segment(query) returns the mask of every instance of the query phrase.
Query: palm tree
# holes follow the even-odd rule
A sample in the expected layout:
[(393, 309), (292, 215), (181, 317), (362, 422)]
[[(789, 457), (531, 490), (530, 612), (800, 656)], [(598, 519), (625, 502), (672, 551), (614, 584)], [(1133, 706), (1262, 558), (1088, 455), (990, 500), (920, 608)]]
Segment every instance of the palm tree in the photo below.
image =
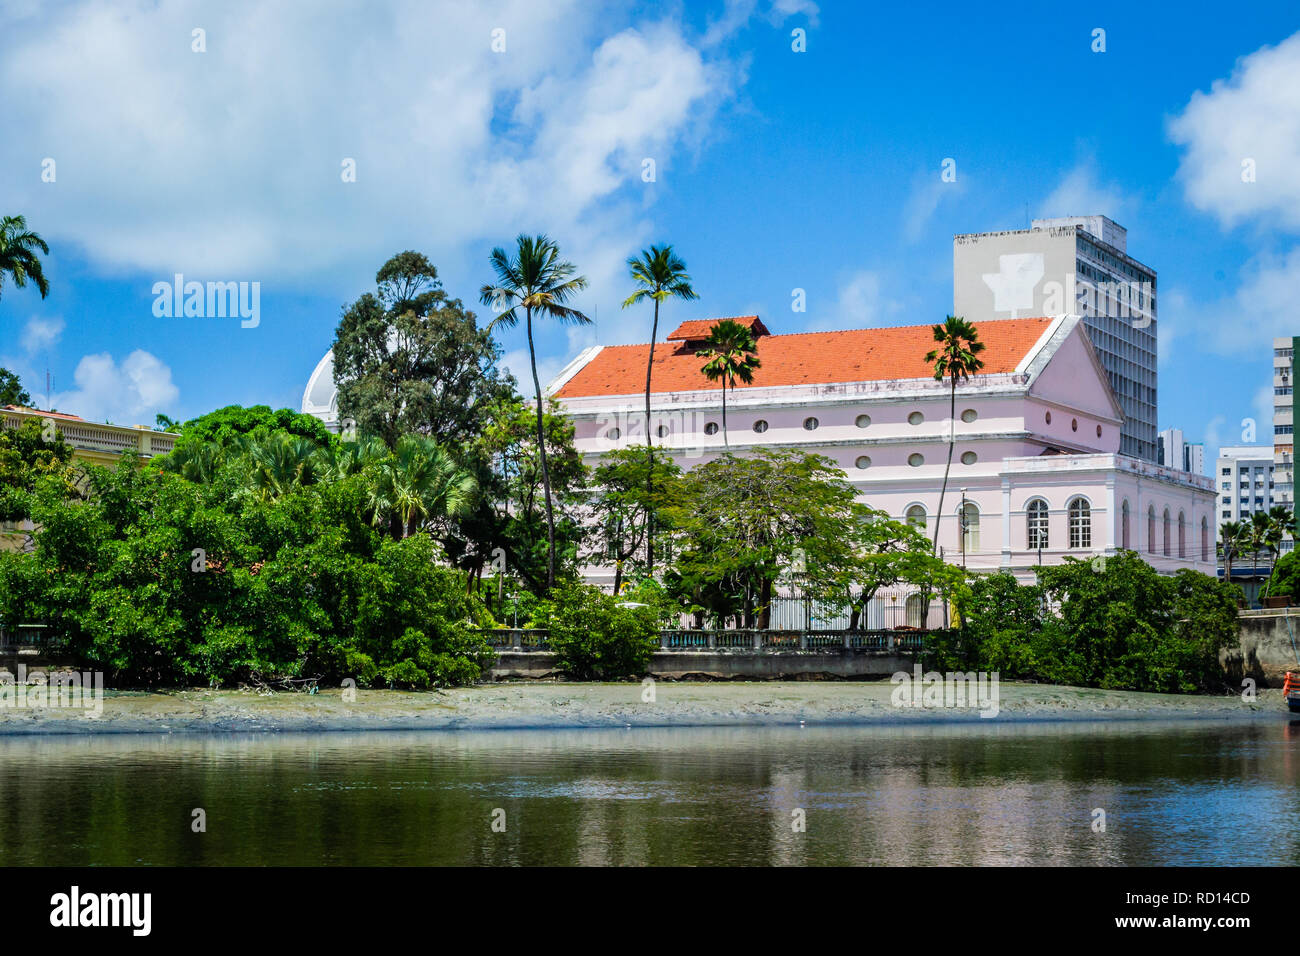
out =
[(317, 479), (319, 447), (310, 439), (285, 432), (274, 432), (260, 439), (242, 435), (238, 443), (251, 465), (249, 485), (251, 491), (264, 500), (275, 500), (295, 487), (313, 484)]
[(19, 288), (25, 287), (29, 279), (35, 283), (43, 299), (49, 294), (49, 284), (43, 273), (42, 265), (36, 254), (37, 249), (44, 255), (49, 255), (49, 247), (38, 234), (27, 230), (24, 216), (5, 216), (0, 222), (0, 293), (3, 289), (4, 277), (7, 272), (12, 278), (14, 285)]
[(1266, 597), (1271, 586), (1271, 581), (1280, 553), (1282, 541), (1291, 530), (1294, 522), (1294, 517), (1291, 511), (1284, 505), (1273, 505), (1267, 513), (1267, 529), (1264, 536), (1264, 541), (1271, 558), (1270, 574), (1264, 590)]
[(1245, 535), (1245, 529), (1240, 522), (1232, 521), (1222, 522), (1219, 530), (1220, 536), (1220, 548), (1223, 555), (1225, 567), (1225, 581), (1231, 583), (1232, 566), (1234, 558), (1240, 553)]
[(708, 360), (702, 368), (704, 375), (711, 381), (722, 380), (722, 422), (724, 434), (724, 445), (729, 448), (726, 418), (726, 403), (728, 386), (734, 389), (736, 378), (748, 385), (753, 381), (753, 372), (762, 365), (756, 353), (756, 341), (753, 331), (748, 327), (729, 319), (725, 319), (713, 325), (702, 349), (696, 354)]
[(955, 390), (959, 381), (964, 381), (983, 367), (983, 362), (976, 355), (986, 347), (979, 339), (975, 325), (960, 317), (948, 315), (944, 323), (933, 326), (933, 339), (941, 346), (925, 354), (925, 362), (933, 363), (935, 380), (941, 380), (947, 375), (950, 381), (950, 435), (947, 459), (935, 523), (932, 551), (936, 551), (955, 441)]
[(406, 538), (427, 521), (463, 515), (469, 510), (478, 487), (473, 475), (460, 467), (453, 456), (432, 439), (425, 436), (408, 435), (400, 438), (394, 453), (378, 463), (371, 487), (369, 506), (373, 511), (375, 524), (389, 523), (395, 537)]
[[(647, 522), (650, 520), (649, 502), (653, 495), (653, 446), (651, 432), (651, 392), (653, 361), (659, 315), (660, 303), (670, 298), (693, 300), (699, 298), (690, 284), (690, 277), (685, 270), (685, 264), (674, 252), (670, 244), (643, 250), (640, 258), (632, 257), (627, 260), (632, 278), (640, 287), (622, 303), (625, 309), (648, 298), (653, 300), (654, 307), (645, 392), (645, 423), (648, 463), (647, 476)], [(646, 528), (647, 569), (653, 571), (653, 528), (648, 522)]]
[(586, 315), (564, 304), (587, 287), (585, 276), (575, 276), (576, 267), (571, 263), (560, 259), (558, 246), (545, 235), (517, 236), (517, 253), (513, 258), (501, 247), (492, 249), (490, 261), (497, 278), (497, 285), (484, 285), (479, 293), (482, 303), (498, 310), (496, 321), (510, 328), (517, 324), (519, 309), (524, 310), (532, 375), (535, 387), (537, 422), (537, 439), (544, 487), (548, 541), (548, 589), (553, 588), (555, 581), (555, 556), (554, 519), (545, 441), (543, 397), (537, 373), (533, 332), (533, 313), (569, 324), (586, 325), (592, 322)]

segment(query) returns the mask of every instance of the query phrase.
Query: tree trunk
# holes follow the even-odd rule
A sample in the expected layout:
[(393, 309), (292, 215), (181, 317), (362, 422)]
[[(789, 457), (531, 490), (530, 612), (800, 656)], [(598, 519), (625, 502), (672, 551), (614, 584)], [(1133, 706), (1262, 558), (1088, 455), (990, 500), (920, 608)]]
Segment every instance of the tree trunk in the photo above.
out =
[(943, 513), (943, 507), (950, 470), (955, 442), (955, 390), (956, 378), (952, 377), (950, 387), (950, 436), (947, 460), (935, 524), (934, 539), (931, 552), (937, 551), (941, 520)]
[(758, 611), (758, 619), (757, 623), (759, 628), (765, 630), (769, 628), (772, 597), (772, 580), (764, 577), (760, 593), (760, 607)]
[(544, 492), (548, 540), (547, 590), (553, 590), (555, 582), (555, 556), (554, 523), (545, 440), (542, 393), (536, 367), (534, 343), (531, 324), (531, 307), (526, 312), (526, 323), (532, 376), (534, 381), (537, 404), (537, 433)]
[(724, 435), (724, 448), (729, 449), (729, 440), (727, 430), (726, 405), (727, 399), (727, 383), (724, 376), (722, 388), (722, 424)]
[(645, 419), (647, 450), (647, 472), (646, 535), (647, 539), (646, 550), (647, 574), (653, 574), (653, 539), (654, 535), (651, 500), (653, 495), (653, 448), (651, 428), (651, 383), (653, 360), (657, 331), (659, 301), (656, 297), (654, 301), (654, 313), (646, 382), (645, 407)]

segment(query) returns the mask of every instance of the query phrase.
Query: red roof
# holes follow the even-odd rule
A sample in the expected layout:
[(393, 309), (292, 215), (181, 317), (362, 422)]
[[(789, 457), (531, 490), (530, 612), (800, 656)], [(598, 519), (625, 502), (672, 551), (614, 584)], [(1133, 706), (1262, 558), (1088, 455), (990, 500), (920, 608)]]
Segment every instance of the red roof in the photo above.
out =
[[(933, 369), (924, 356), (935, 347), (931, 325), (760, 336), (755, 347), (762, 364), (749, 387), (737, 381), (736, 388), (932, 378)], [(554, 394), (559, 398), (635, 394), (644, 390), (649, 345), (606, 346)], [(1021, 318), (984, 321), (977, 324), (979, 339), (987, 346), (980, 354), (984, 374), (1012, 373), (1051, 324), (1052, 318)], [(704, 378), (701, 358), (684, 341), (656, 347), (652, 375), (652, 392), (660, 393), (720, 387)]]
[(46, 411), (9, 404), (4, 406), (4, 410), (13, 411), (25, 412), (58, 419), (64, 419), (72, 421), (87, 421), (83, 418), (75, 415), (50, 411)]
[(667, 336), (667, 341), (699, 341), (707, 338), (713, 326), (723, 321), (732, 321), (751, 329), (756, 337), (770, 334), (757, 315), (698, 320), (692, 320), (684, 322), (675, 330)]

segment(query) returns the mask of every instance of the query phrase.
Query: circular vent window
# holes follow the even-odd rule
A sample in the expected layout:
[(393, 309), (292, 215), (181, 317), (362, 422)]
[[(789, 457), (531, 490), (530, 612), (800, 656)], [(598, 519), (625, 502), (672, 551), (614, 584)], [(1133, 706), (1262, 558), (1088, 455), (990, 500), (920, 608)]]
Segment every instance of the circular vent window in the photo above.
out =
[(620, 436), (620, 428), (614, 427), (607, 430), (606, 437), (610, 440), (617, 440)]
[(971, 423), (977, 420), (978, 414), (975, 409), (966, 409), (961, 414), (961, 420), (966, 423)]
[(919, 467), (924, 464), (924, 457), (919, 453), (912, 453), (908, 459), (908, 464), (913, 467)]
[(668, 426), (664, 425), (659, 425), (657, 431), (658, 436), (662, 438), (668, 436), (670, 432)]
[(857, 427), (862, 428), (870, 427), (871, 419), (869, 415), (865, 414), (861, 414), (856, 417), (855, 423)]
[(756, 420), (753, 425), (753, 431), (757, 433), (764, 433), (768, 428), (768, 423), (764, 420)]
[(819, 427), (819, 420), (815, 417), (809, 417), (804, 420), (803, 425), (804, 429), (809, 431), (814, 430)]
[(710, 422), (705, 425), (704, 430), (705, 434), (709, 435), (713, 435), (717, 433), (719, 427), (717, 423), (713, 422)]
[(977, 461), (977, 456), (975, 452), (971, 451), (967, 451), (962, 454), (961, 458), (961, 462), (966, 465), (974, 465)]
[(865, 469), (869, 468), (871, 464), (871, 460), (869, 456), (864, 455), (857, 457), (855, 464), (858, 469)]
[(1078, 428), (1078, 423), (1077, 419), (1072, 419), (1072, 425), (1071, 423), (1072, 430), (1077, 432)]
[(1050, 425), (1052, 420), (1050, 410), (1045, 415), (1045, 420), (1046, 424)]
[(912, 425), (918, 425), (924, 422), (924, 414), (918, 411), (914, 411), (908, 417), (908, 422)]

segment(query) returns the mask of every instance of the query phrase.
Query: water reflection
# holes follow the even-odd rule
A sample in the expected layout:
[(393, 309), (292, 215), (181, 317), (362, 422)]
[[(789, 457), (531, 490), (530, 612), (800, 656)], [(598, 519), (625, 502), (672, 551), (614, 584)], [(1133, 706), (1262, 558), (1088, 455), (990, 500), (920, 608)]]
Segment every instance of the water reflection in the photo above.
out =
[[(6, 864), (228, 864), (743, 865), (1300, 864), (1300, 805), (1296, 793), (1300, 723), (1283, 719), (1242, 724), (1022, 724), (841, 728), (691, 729), (219, 736), (21, 737), (0, 739), (0, 844)], [(191, 810), (206, 810), (207, 833), (191, 832)], [(506, 832), (492, 832), (492, 812), (505, 810)], [(1093, 810), (1106, 813), (1106, 833), (1093, 832)], [(795, 809), (806, 814), (806, 833), (791, 829)]]

